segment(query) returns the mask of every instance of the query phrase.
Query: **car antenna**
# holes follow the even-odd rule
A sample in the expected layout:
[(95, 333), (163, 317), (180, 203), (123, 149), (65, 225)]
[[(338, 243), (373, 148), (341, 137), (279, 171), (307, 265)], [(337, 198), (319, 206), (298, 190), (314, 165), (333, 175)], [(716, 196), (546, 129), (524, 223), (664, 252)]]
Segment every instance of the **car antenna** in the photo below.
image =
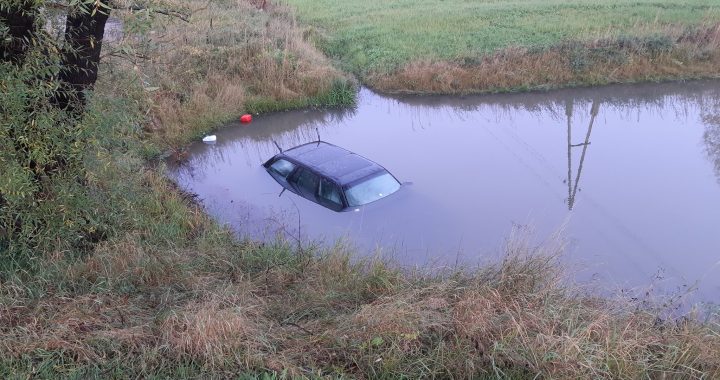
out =
[(279, 150), (281, 154), (282, 152), (283, 154), (283, 150), (275, 140), (272, 140), (273, 142)]
[(319, 135), (319, 130), (320, 129), (316, 128), (317, 138), (318, 136), (317, 143), (318, 143), (317, 146), (319, 146), (320, 141), (321, 143), (320, 133)]

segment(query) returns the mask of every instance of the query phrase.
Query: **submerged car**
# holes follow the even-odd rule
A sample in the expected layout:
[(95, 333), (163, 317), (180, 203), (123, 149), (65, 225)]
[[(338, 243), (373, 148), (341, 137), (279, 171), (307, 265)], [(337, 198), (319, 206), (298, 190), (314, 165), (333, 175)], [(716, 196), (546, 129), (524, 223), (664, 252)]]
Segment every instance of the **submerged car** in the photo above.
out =
[(356, 208), (378, 200), (396, 192), (401, 188), (401, 183), (383, 167), (372, 161), (345, 149), (323, 141), (316, 141), (282, 151), (263, 164), (270, 175), (285, 188), (309, 200), (335, 211), (344, 211)]

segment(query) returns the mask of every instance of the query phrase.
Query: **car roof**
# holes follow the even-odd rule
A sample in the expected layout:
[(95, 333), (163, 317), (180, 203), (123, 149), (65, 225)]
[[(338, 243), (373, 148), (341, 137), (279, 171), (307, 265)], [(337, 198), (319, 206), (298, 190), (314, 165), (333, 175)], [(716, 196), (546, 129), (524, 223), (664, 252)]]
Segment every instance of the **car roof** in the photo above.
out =
[(277, 156), (285, 156), (315, 171), (319, 174), (333, 180), (341, 185), (346, 185), (363, 178), (377, 173), (386, 171), (382, 166), (366, 158), (349, 151), (345, 149), (323, 141), (317, 141), (298, 146), (285, 151)]

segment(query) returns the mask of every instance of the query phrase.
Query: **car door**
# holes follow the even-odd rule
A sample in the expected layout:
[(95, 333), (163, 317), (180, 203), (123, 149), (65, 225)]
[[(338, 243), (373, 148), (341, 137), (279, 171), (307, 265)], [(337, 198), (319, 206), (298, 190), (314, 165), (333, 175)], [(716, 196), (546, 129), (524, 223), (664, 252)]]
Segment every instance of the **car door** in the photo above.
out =
[(318, 203), (317, 196), (320, 177), (312, 171), (302, 167), (297, 169), (297, 171), (289, 181), (299, 195), (314, 202)]
[(328, 179), (323, 177), (320, 180), (319, 192), (317, 197), (318, 203), (332, 210), (336, 211), (340, 211), (345, 208), (342, 198), (342, 194), (339, 186), (333, 182)]

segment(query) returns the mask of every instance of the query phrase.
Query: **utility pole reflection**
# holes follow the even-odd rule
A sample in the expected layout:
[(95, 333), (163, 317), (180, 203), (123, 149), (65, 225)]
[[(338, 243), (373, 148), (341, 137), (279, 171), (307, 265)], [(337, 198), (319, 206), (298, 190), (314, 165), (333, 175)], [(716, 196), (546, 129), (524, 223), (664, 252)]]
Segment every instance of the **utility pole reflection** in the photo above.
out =
[[(599, 110), (599, 102), (593, 101), (590, 112), (591, 116), (584, 142), (579, 144), (572, 144), (572, 127), (573, 105), (572, 100), (568, 100), (566, 103), (565, 111), (567, 119), (567, 135), (568, 149), (567, 153), (568, 161), (568, 175), (567, 179), (568, 189), (568, 209), (572, 210), (574, 206), (577, 191), (588, 146), (590, 145), (590, 138), (594, 122)], [(582, 145), (582, 150), (578, 170), (574, 182), (572, 175), (572, 148), (581, 147)]]

